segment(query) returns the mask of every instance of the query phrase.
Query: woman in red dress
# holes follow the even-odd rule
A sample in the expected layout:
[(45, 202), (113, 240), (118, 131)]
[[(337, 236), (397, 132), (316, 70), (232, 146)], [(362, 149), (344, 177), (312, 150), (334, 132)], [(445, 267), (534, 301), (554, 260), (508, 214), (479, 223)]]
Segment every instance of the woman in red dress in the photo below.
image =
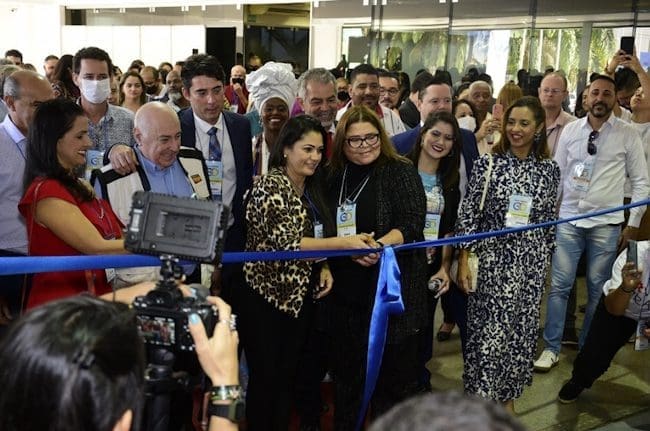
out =
[[(57, 99), (41, 104), (36, 110), (29, 136), (25, 182), (26, 191), (19, 205), (20, 212), (25, 217), (29, 243), (29, 255), (36, 256), (102, 254), (114, 254), (125, 253), (121, 231), (122, 225), (106, 201), (96, 198), (90, 184), (78, 178), (77, 171), (86, 164), (86, 151), (92, 147), (87, 133), (88, 121), (80, 107), (74, 102), (62, 99)], [(110, 282), (111, 270), (94, 270), (39, 273), (34, 276), (27, 307), (31, 308), (54, 299), (86, 292), (98, 295), (110, 292)]]

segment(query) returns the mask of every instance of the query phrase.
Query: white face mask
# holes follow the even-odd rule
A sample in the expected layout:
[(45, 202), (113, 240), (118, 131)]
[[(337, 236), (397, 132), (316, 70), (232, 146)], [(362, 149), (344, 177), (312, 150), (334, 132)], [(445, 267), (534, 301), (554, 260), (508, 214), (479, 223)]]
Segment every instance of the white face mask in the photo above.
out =
[(86, 99), (90, 102), (94, 104), (99, 104), (105, 102), (109, 98), (111, 90), (110, 89), (110, 81), (108, 78), (101, 80), (96, 80), (82, 79), (81, 86), (81, 92)]
[(465, 116), (457, 119), (460, 128), (466, 129), (471, 131), (473, 132), (476, 128), (476, 121), (474, 117), (469, 116)]

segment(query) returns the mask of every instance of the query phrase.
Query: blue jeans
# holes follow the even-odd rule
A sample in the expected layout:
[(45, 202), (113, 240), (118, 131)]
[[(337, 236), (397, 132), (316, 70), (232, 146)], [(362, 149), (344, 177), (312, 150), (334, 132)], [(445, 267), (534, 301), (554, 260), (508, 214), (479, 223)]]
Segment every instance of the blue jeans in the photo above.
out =
[(595, 309), (602, 294), (602, 288), (604, 284), (611, 276), (611, 268), (616, 257), (617, 243), (620, 233), (620, 225), (605, 225), (588, 228), (576, 227), (567, 223), (557, 225), (556, 238), (556, 249), (552, 258), (551, 287), (548, 298), (544, 338), (546, 345), (546, 349), (558, 354), (560, 350), (568, 298), (576, 275), (576, 269), (581, 255), (586, 249), (587, 281), (588, 302), (584, 320), (579, 339), (579, 348), (584, 344)]

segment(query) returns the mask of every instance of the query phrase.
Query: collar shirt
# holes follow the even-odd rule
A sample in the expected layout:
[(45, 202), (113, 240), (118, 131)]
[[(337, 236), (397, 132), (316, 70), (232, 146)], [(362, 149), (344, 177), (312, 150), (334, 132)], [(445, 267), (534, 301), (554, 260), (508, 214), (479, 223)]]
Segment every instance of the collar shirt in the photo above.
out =
[[(215, 124), (210, 124), (201, 119), (194, 113), (196, 148), (201, 151), (206, 161), (210, 160), (209, 153), (209, 138), (208, 131), (213, 127), (217, 128), (216, 136), (221, 147), (222, 154), (223, 174), (223, 185), (222, 204), (231, 208), (236, 188), (236, 169), (233, 150), (228, 129), (222, 112)], [(232, 226), (234, 222), (234, 217), (231, 212), (229, 220), (228, 227)]]
[[(640, 136), (644, 151), (646, 162), (648, 166), (649, 179), (650, 177), (650, 122), (646, 123), (642, 123), (630, 122), (630, 126), (634, 128), (638, 132)], [(629, 177), (626, 177), (625, 186), (625, 198), (631, 198), (632, 193), (632, 189)]]
[[(592, 157), (587, 152), (589, 136), (592, 131), (586, 117), (568, 124), (562, 132), (554, 158), (560, 167), (562, 178), (562, 182), (558, 192), (561, 199), (560, 210), (560, 219), (623, 205), (625, 174), (630, 178), (632, 202), (647, 199), (650, 189), (648, 177), (648, 169), (640, 137), (637, 131), (629, 125), (610, 114), (609, 119), (603, 124), (595, 141), (597, 152)], [(609, 224), (621, 224), (625, 219), (622, 211), (571, 222), (576, 227), (587, 228)], [(574, 179), (590, 165), (593, 167), (586, 191), (576, 189)], [(630, 210), (628, 225), (638, 227), (646, 207), (635, 207)]]
[(103, 152), (110, 148), (112, 145), (119, 144), (128, 145), (134, 148), (135, 140), (133, 135), (134, 119), (134, 113), (125, 108), (108, 104), (107, 112), (96, 124), (89, 120), (88, 125), (88, 134), (93, 146), (92, 150), (97, 150)]
[(552, 158), (555, 154), (556, 149), (557, 151), (557, 145), (563, 129), (569, 123), (578, 119), (576, 117), (568, 113), (561, 109), (560, 113), (553, 124), (549, 127), (546, 128), (547, 144)]
[(18, 211), (18, 204), (23, 194), (23, 173), (25, 172), (27, 140), (20, 130), (18, 129), (7, 115), (0, 125), (0, 249), (18, 253), (27, 254), (27, 246), (28, 242), (25, 221)]
[[(642, 279), (643, 289), (635, 291), (632, 295), (624, 313), (625, 316), (636, 321), (650, 319), (650, 288), (649, 284), (650, 272), (650, 241), (639, 241), (637, 245), (638, 249), (637, 253), (642, 266)], [(603, 286), (603, 291), (606, 296), (618, 288), (622, 282), (621, 271), (627, 260), (627, 251), (623, 251), (618, 257), (613, 265), (611, 279), (606, 282)]]
[[(406, 131), (406, 128), (400, 117), (391, 110), (379, 104), (375, 110), (375, 111), (383, 125), (386, 132), (389, 137), (393, 136)], [(338, 110), (336, 117), (337, 123), (350, 106), (353, 106), (351, 101), (342, 108)]]

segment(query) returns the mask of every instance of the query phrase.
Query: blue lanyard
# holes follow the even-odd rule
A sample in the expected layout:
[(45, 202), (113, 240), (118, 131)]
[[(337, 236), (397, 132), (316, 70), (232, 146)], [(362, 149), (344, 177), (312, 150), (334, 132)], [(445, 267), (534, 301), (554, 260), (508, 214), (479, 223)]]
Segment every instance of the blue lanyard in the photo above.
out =
[(312, 200), (311, 200), (307, 191), (305, 191), (304, 194), (305, 197), (308, 202), (314, 218), (314, 224), (318, 223), (319, 219), (320, 219), (320, 215), (317, 209)]

